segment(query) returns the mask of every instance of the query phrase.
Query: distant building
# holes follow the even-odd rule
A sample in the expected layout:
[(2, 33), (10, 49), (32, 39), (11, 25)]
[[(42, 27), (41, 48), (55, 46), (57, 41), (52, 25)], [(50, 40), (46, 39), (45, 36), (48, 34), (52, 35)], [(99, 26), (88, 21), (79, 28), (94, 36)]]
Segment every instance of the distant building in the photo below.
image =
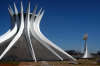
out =
[(99, 50), (97, 54), (100, 55), (100, 51)]
[(75, 55), (76, 54), (75, 50), (68, 50), (64, 51), (71, 55)]
[(77, 55), (81, 55), (82, 53), (78, 51), (76, 53)]

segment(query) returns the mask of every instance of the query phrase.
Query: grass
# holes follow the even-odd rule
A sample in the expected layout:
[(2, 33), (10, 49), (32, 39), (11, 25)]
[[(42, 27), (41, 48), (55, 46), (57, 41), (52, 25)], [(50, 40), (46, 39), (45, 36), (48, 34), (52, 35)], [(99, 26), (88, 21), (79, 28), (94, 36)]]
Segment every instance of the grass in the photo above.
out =
[(15, 65), (16, 66), (20, 64), (20, 62), (18, 61), (0, 61), (0, 66), (2, 65), (6, 66), (7, 65)]
[[(97, 61), (99, 58), (96, 58), (92, 59), (77, 59), (76, 63), (78, 64), (72, 64), (72, 62), (70, 61), (47, 61), (49, 65), (60, 66), (100, 66), (100, 62), (99, 64)], [(37, 66), (39, 66), (43, 64), (40, 62), (25, 62), (11, 61), (0, 61), (0, 66), (13, 66), (24, 65), (22, 66), (26, 65)]]
[(49, 63), (48, 61), (49, 65), (60, 66), (100, 66), (99, 62), (98, 64), (97, 61), (98, 60), (88, 59), (81, 59), (76, 61), (77, 64), (72, 64), (72, 62), (70, 61), (49, 61)]

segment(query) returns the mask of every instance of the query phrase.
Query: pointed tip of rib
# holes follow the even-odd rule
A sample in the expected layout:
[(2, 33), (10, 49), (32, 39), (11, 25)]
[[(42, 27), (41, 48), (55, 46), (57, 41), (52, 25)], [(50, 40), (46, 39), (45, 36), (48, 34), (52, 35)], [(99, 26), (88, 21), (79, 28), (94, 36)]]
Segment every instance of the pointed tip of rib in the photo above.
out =
[(45, 10), (43, 10), (42, 12), (43, 14)]
[(9, 13), (10, 11), (10, 9), (8, 8)]
[(15, 4), (14, 2), (15, 13), (18, 14), (18, 12)]
[(30, 1), (29, 4), (30, 6)]
[(16, 6), (14, 1), (14, 8)]
[(8, 9), (9, 11), (9, 8)]
[(9, 7), (8, 9), (9, 13), (11, 14)]
[(29, 1), (29, 5), (30, 7), (30, 3)]
[(23, 12), (23, 5), (21, 0), (21, 9)]
[(41, 11), (43, 7), (41, 7), (40, 11), (41, 13)]
[(22, 2), (21, 0), (21, 4), (22, 6)]
[(38, 5), (38, 3), (35, 8), (36, 10)]
[(30, 3), (29, 1), (28, 10), (26, 11), (30, 12)]
[(44, 9), (41, 15), (43, 15), (45, 10)]
[(22, 4), (22, 1), (21, 2)]
[(9, 3), (10, 10), (11, 9), (12, 9), (10, 5)]
[(35, 5), (38, 6), (38, 4)]
[(42, 6), (41, 9), (43, 8)]
[(9, 6), (10, 10), (13, 16), (14, 13), (10, 5)]
[(16, 6), (15, 3), (14, 1), (14, 6)]
[(9, 3), (9, 7), (12, 7), (10, 5)]

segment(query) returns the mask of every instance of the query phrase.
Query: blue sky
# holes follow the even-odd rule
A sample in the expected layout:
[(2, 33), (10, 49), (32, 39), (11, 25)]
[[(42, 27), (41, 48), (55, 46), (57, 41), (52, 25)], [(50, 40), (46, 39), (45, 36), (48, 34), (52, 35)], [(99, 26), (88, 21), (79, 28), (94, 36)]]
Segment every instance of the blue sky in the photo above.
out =
[[(84, 33), (88, 33), (88, 37), (89, 36), (87, 40), (87, 44), (89, 52), (93, 53), (97, 53), (97, 51), (100, 51), (100, 0), (30, 0), (31, 13), (32, 13), (37, 3), (38, 5), (37, 12), (36, 12), (37, 14), (39, 10), (42, 6), (44, 11), (45, 9), (44, 15), (41, 21), (40, 25), (40, 29), (43, 34), (50, 40), (54, 43), (61, 48), (65, 50), (75, 50), (80, 51), (83, 46), (84, 48), (85, 40), (84, 42), (83, 37)], [(9, 3), (10, 4), (14, 11), (13, 1), (16, 5), (19, 12), (20, 12), (20, 5), (21, 1), (23, 2), (24, 13), (25, 12), (26, 12), (28, 5), (28, 1), (26, 0), (4, 0), (0, 0), (0, 36), (6, 32), (10, 27), (10, 18), (9, 13), (7, 7), (9, 7)]]

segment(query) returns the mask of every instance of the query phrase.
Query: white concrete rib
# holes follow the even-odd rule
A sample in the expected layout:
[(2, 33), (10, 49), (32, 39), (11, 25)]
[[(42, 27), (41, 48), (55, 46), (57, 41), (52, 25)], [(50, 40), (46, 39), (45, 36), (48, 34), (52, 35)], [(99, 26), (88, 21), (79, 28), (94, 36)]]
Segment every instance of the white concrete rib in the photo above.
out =
[(10, 5), (9, 5), (11, 13), (12, 16), (14, 13)]
[(67, 56), (71, 58), (70, 60), (77, 60), (75, 59), (63, 50), (53, 43), (42, 34), (39, 27), (40, 23), (42, 17), (44, 12), (40, 15), (40, 16), (37, 22), (37, 27), (36, 25), (38, 35), (41, 39), (51, 46), (57, 49), (63, 53)]
[(1, 36), (0, 35), (0, 40), (12, 31), (11, 30), (10, 28), (6, 33)]
[[(0, 39), (1, 39), (11, 32), (12, 28), (13, 30), (14, 24), (13, 25), (14, 22), (12, 20), (13, 13), (11, 16), (11, 10), (10, 12), (9, 7), (8, 9), (10, 16), (11, 20), (11, 24), (10, 28), (6, 33), (1, 36), (0, 35)], [(10, 7), (11, 9), (11, 6)]]
[[(38, 21), (39, 15), (42, 9), (42, 7), (38, 13), (37, 17), (36, 17), (35, 21), (32, 22), (30, 22), (30, 29), (32, 34), (35, 38), (37, 40), (50, 51), (60, 59), (63, 61), (63, 59), (50, 47), (42, 40), (41, 39), (37, 34), (37, 26), (36, 28), (37, 22), (36, 21)], [(33, 12), (34, 14), (36, 13), (34, 12)], [(33, 17), (33, 19), (34, 19), (34, 18)]]
[(16, 17), (17, 27), (17, 30), (20, 26), (20, 23), (18, 13), (17, 7), (16, 6), (14, 2), (14, 5)]
[(27, 10), (25, 23), (25, 36), (27, 40), (27, 42), (29, 46), (30, 52), (32, 56), (33, 60), (35, 60), (36, 63), (36, 59), (34, 51), (32, 45), (30, 38), (29, 25), (30, 27), (29, 23), (30, 13), (30, 1), (29, 3), (28, 10)]
[(32, 14), (32, 16), (30, 22), (34, 22), (35, 14), (37, 7), (38, 4), (37, 4)]
[[(23, 6), (21, 1), (21, 24), (20, 28), (18, 32), (14, 38), (11, 42), (7, 47), (3, 53), (1, 54), (0, 59), (2, 59), (2, 58), (10, 49), (14, 44), (21, 36), (23, 32), (24, 27), (24, 23), (23, 12)], [(16, 18), (16, 20), (17, 20), (17, 19)]]
[(5, 35), (3, 35), (5, 36), (0, 39), (0, 44), (5, 41), (9, 39), (13, 36), (14, 36), (17, 31), (17, 23), (15, 22), (15, 18), (13, 12), (11, 8), (11, 5), (10, 7), (10, 11), (8, 7), (8, 9), (11, 16), (11, 22), (12, 20), (11, 24), (12, 22), (10, 30), (11, 29), (11, 31), (10, 31)]

